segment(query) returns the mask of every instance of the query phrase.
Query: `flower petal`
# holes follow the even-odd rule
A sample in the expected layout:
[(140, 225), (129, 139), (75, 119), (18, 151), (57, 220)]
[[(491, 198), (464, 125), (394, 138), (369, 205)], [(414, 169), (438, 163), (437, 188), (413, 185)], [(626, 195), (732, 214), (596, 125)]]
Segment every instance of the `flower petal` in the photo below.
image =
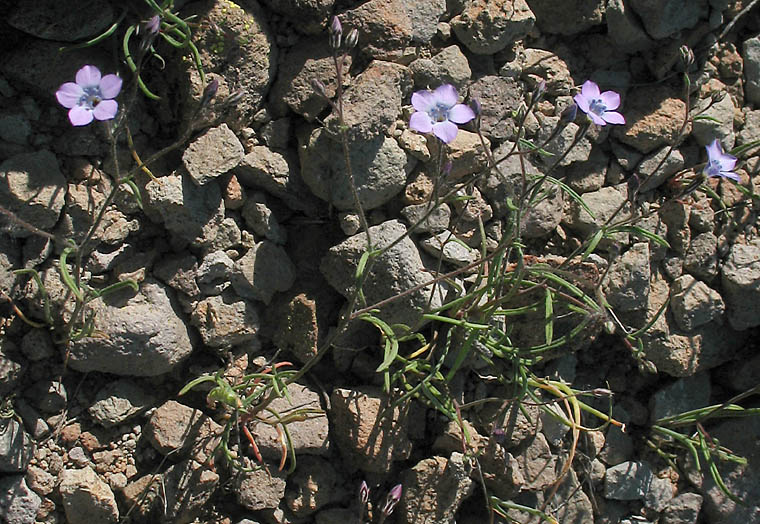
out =
[(70, 121), (72, 125), (77, 126), (83, 126), (88, 124), (93, 121), (93, 116), (92, 111), (84, 106), (75, 106), (69, 110), (68, 115)]
[(423, 91), (418, 91), (412, 94), (411, 102), (415, 110), (425, 112), (427, 112), (434, 106), (435, 102), (434, 95), (430, 91), (422, 90)]
[(596, 114), (592, 112), (587, 113), (587, 114), (591, 119), (594, 123), (600, 126), (605, 126), (607, 123), (607, 121), (600, 117)]
[(582, 94), (578, 94), (574, 96), (574, 100), (580, 109), (585, 113), (589, 113), (590, 100)]
[(432, 126), (433, 134), (437, 137), (442, 141), (447, 144), (454, 140), (456, 136), (458, 131), (458, 127), (454, 123), (446, 121), (436, 123)]
[(458, 102), (458, 95), (453, 85), (449, 84), (444, 84), (435, 89), (433, 93), (436, 103), (443, 105), (449, 108), (455, 106)]
[(618, 112), (612, 111), (605, 111), (602, 116), (602, 119), (611, 124), (618, 124), (622, 125), (626, 123), (624, 116)]
[(98, 86), (101, 79), (101, 73), (97, 67), (90, 65), (84, 65), (76, 74), (76, 83), (82, 87), (94, 87)]
[(433, 128), (433, 124), (432, 120), (429, 115), (425, 112), (417, 111), (411, 116), (409, 124), (409, 128), (420, 133), (427, 133), (431, 132)]
[(706, 148), (708, 155), (708, 162), (712, 160), (719, 160), (722, 155), (723, 157), (723, 152), (722, 148), (718, 139), (716, 138), (713, 142), (706, 146)]
[(733, 172), (721, 172), (720, 174), (723, 178), (727, 178), (736, 181), (738, 184), (741, 180), (739, 175)]
[(617, 92), (611, 91), (606, 91), (600, 94), (600, 98), (605, 106), (607, 110), (613, 110), (617, 109), (620, 105), (621, 100), (620, 96)]
[(731, 172), (735, 167), (737, 162), (737, 158), (731, 155), (723, 154), (718, 160), (721, 168), (721, 172), (726, 171)]
[(591, 80), (587, 80), (582, 86), (582, 92), (583, 96), (590, 100), (600, 98), (600, 91), (598, 85)]
[(102, 95), (104, 99), (111, 99), (116, 97), (120, 92), (122, 85), (122, 79), (118, 76), (114, 74), (109, 74), (102, 77), (99, 84)]
[(60, 86), (55, 95), (59, 103), (64, 107), (69, 109), (72, 108), (78, 104), (84, 92), (81, 86), (73, 82), (67, 82)]
[(469, 106), (462, 104), (457, 104), (449, 110), (448, 115), (448, 119), (453, 122), (459, 124), (464, 124), (470, 121), (475, 118), (475, 114), (473, 110)]
[(93, 113), (94, 113), (94, 117), (98, 120), (107, 120), (111, 119), (115, 117), (118, 110), (118, 103), (114, 100), (103, 100), (95, 106)]

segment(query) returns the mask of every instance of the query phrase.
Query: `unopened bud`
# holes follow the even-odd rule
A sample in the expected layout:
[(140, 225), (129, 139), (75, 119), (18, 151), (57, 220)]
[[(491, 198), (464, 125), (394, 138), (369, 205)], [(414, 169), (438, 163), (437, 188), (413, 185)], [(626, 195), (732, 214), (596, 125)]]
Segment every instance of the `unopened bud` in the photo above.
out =
[(401, 497), (402, 491), (402, 484), (398, 484), (392, 488), (388, 494), (385, 502), (382, 509), (382, 513), (387, 516), (391, 515), (396, 505), (399, 501)]
[(472, 98), (469, 103), (470, 108), (472, 109), (475, 114), (476, 117), (480, 115), (482, 108), (481, 104), (477, 98)]
[(629, 178), (627, 182), (628, 194), (629, 199), (633, 199), (636, 195), (640, 188), (640, 180), (637, 174), (633, 173)]
[(348, 34), (345, 40), (346, 49), (351, 49), (356, 46), (358, 42), (359, 34), (358, 30), (354, 27)]
[(312, 87), (317, 94), (323, 97), (328, 98), (326, 91), (326, 87), (323, 82), (316, 78), (315, 78), (310, 81)]
[(607, 397), (612, 396), (613, 394), (611, 390), (604, 388), (596, 388), (592, 390), (592, 395), (598, 398)]
[(203, 108), (207, 106), (216, 94), (219, 86), (218, 79), (214, 78), (207, 84), (203, 92), (200, 102), (200, 107)]
[(679, 49), (681, 56), (683, 62), (687, 71), (695, 60), (694, 54), (691, 48), (686, 45), (682, 45)]
[(363, 505), (365, 505), (368, 503), (370, 490), (366, 482), (366, 481), (363, 480), (360, 486), (359, 495), (360, 495), (360, 499)]
[(340, 21), (336, 15), (332, 19), (331, 24), (329, 30), (329, 43), (332, 48), (336, 50), (340, 48), (342, 35), (342, 25)]
[(562, 111), (560, 118), (560, 124), (568, 124), (572, 122), (576, 119), (578, 106), (575, 103), (571, 104)]
[(239, 89), (231, 94), (224, 102), (224, 106), (232, 106), (237, 104), (244, 98), (245, 94), (245, 89)]
[(711, 103), (714, 104), (721, 102), (725, 97), (727, 92), (723, 91), (715, 91), (711, 93)]
[(535, 104), (542, 98), (546, 91), (546, 84), (545, 80), (541, 80), (536, 86), (533, 91), (531, 98), (531, 102)]
[(160, 15), (155, 15), (147, 20), (140, 23), (137, 27), (137, 32), (141, 34), (140, 47), (141, 51), (144, 52), (149, 50), (160, 30), (161, 20)]

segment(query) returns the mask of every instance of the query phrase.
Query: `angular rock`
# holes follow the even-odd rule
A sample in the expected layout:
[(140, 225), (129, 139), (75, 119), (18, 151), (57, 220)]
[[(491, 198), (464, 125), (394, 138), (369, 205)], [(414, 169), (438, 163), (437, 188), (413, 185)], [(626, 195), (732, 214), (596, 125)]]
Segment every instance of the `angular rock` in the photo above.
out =
[(259, 329), (259, 316), (255, 307), (247, 301), (230, 292), (225, 292), (220, 295), (208, 297), (197, 303), (191, 314), (191, 324), (197, 328), (205, 345), (214, 348), (226, 349), (255, 339)]
[(526, 0), (536, 17), (536, 23), (542, 32), (569, 35), (580, 33), (602, 22), (605, 9), (605, 2), (601, 0), (586, 1), (582, 0)]
[(36, 516), (41, 504), (42, 500), (39, 495), (30, 489), (27, 485), (24, 475), (7, 475), (0, 477), (0, 519), (4, 522), (16, 524), (34, 524), (36, 521)]
[(90, 524), (94, 522), (104, 523), (116, 523), (119, 517), (119, 512), (114, 495), (109, 486), (89, 467), (77, 470), (67, 469), (62, 472), (59, 490), (68, 522), (72, 524)]
[(656, 392), (650, 399), (650, 406), (651, 420), (655, 422), (662, 418), (705, 407), (709, 405), (711, 391), (709, 374), (702, 372), (689, 377), (682, 378)]
[[(451, 180), (458, 180), (468, 175), (480, 172), (486, 168), (487, 164), (487, 157), (478, 135), (474, 133), (460, 129), (453, 141), (448, 144), (447, 151), (448, 159), (452, 165), (451, 169), (448, 175)], [(440, 142), (436, 138), (428, 137), (428, 148), (436, 155)], [(490, 143), (486, 138), (485, 143), (485, 147), (490, 149)]]
[[(576, 141), (580, 128), (576, 123), (569, 123), (561, 129), (543, 149), (554, 156), (540, 156), (536, 159), (547, 167), (554, 164), (559, 160), (559, 167), (565, 167), (577, 162), (582, 163), (588, 161), (592, 148), (591, 140), (586, 136)], [(539, 115), (540, 128), (538, 132), (537, 141), (542, 143), (555, 133), (555, 129), (560, 123), (560, 117), (550, 117)]]
[(139, 292), (130, 297), (125, 291), (89, 302), (95, 315), (95, 332), (107, 335), (86, 337), (72, 343), (69, 347), (69, 366), (80, 372), (97, 371), (125, 376), (155, 376), (168, 372), (189, 356), (193, 349), (187, 329), (174, 304), (169, 289), (150, 278), (141, 284)]
[(509, 45), (527, 36), (533, 28), (536, 18), (525, 0), (472, 0), (467, 3), (463, 12), (451, 20), (451, 26), (458, 39), (473, 53), (486, 55), (497, 53)]
[(174, 235), (198, 247), (209, 245), (215, 239), (218, 228), (224, 218), (224, 205), (219, 185), (211, 181), (200, 187), (187, 175), (173, 174), (147, 183), (145, 187), (146, 211), (151, 217), (162, 221), (167, 229)]
[(156, 450), (165, 455), (171, 453), (181, 457), (188, 456), (201, 463), (211, 456), (218, 443), (222, 427), (200, 411), (170, 400), (156, 409), (146, 425), (145, 434), (148, 441)]
[(653, 190), (660, 186), (667, 181), (670, 176), (684, 168), (684, 157), (678, 149), (670, 150), (670, 146), (665, 146), (660, 149), (648, 155), (640, 162), (636, 168), (636, 172), (641, 182), (640, 189), (641, 193)]
[[(290, 444), (299, 457), (298, 462), (300, 468), (301, 455), (312, 455), (327, 456), (329, 449), (329, 424), (326, 414), (322, 411), (319, 393), (305, 386), (298, 384), (289, 384), (288, 389), (289, 400), (284, 397), (277, 398), (268, 405), (272, 409), (280, 413), (290, 412), (295, 409), (305, 409), (310, 411), (309, 415), (302, 420), (295, 420), (287, 424), (290, 437)], [(263, 457), (268, 459), (280, 461), (282, 453), (282, 448), (279, 435), (275, 427), (262, 423), (258, 423), (251, 428), (251, 432)]]
[(49, 330), (40, 328), (30, 330), (23, 338), (21, 342), (21, 352), (26, 358), (32, 361), (39, 361), (51, 357), (55, 354), (55, 350), (52, 338)]
[(245, 154), (243, 147), (236, 135), (223, 123), (218, 127), (210, 129), (190, 143), (183, 152), (182, 159), (184, 166), (191, 178), (197, 185), (202, 186), (237, 166)]
[(285, 495), (285, 501), (289, 509), (298, 517), (304, 517), (312, 514), (338, 497), (335, 489), (339, 479), (339, 474), (328, 460), (320, 457), (306, 456), (299, 458), (295, 473), (288, 478), (288, 486)]
[(649, 35), (655, 39), (662, 39), (668, 37), (681, 30), (694, 27), (700, 19), (706, 17), (708, 5), (706, 0), (631, 0), (631, 6), (640, 18)]
[(20, 473), (25, 472), (33, 455), (35, 447), (33, 442), (20, 423), (12, 418), (4, 418), (0, 420), (0, 472), (5, 473)]
[(375, 473), (388, 473), (392, 469), (394, 461), (407, 459), (411, 451), (411, 443), (408, 437), (408, 413), (396, 407), (390, 412), (386, 412), (388, 398), (377, 389), (370, 387), (363, 387), (355, 390), (339, 388), (334, 389), (331, 395), (331, 404), (330, 415), (336, 444), (346, 460), (363, 471)]
[[(401, 113), (402, 100), (408, 95), (412, 87), (411, 74), (408, 68), (398, 64), (376, 60), (371, 62), (344, 93), (343, 120), (348, 129), (346, 131), (350, 141), (371, 141), (385, 134)], [(335, 137), (340, 133), (342, 125), (336, 109), (325, 121), (326, 126)]]
[(437, 456), (425, 459), (419, 462), (405, 473), (402, 484), (403, 488), (401, 500), (398, 507), (399, 521), (405, 524), (411, 524), (423, 522), (440, 524), (452, 522), (461, 504), (474, 490), (474, 483), (469, 477), (469, 469), (464, 463), (461, 453), (452, 453), (450, 460)]
[[(0, 179), (4, 181), (0, 186), (0, 205), (13, 213), (20, 219), (39, 229), (48, 230), (55, 226), (64, 205), (67, 188), (66, 179), (59, 169), (57, 160), (54, 154), (46, 149), (31, 153), (22, 153), (6, 160), (0, 164)], [(7, 223), (8, 231), (12, 236), (25, 238), (31, 234), (28, 230), (13, 222), (3, 221)]]
[(594, 217), (575, 201), (571, 202), (569, 208), (563, 220), (569, 227), (583, 236), (587, 237), (594, 233), (598, 227), (605, 223), (620, 207), (621, 209), (616, 216), (616, 220), (624, 220), (630, 217), (631, 212), (628, 204), (623, 205), (627, 200), (627, 184), (622, 184), (612, 187), (605, 187), (597, 191), (584, 194), (583, 199), (585, 203), (592, 212)]
[(721, 283), (723, 291), (723, 296), (727, 305), (728, 321), (735, 330), (743, 330), (760, 325), (760, 243), (754, 242), (747, 245), (737, 244), (733, 245), (721, 273)]
[(687, 252), (684, 259), (684, 270), (689, 272), (696, 278), (709, 282), (718, 274), (718, 256), (717, 252), (718, 238), (711, 232), (706, 232), (698, 235), (692, 238)]
[(671, 288), (671, 295), (670, 308), (676, 322), (681, 329), (688, 332), (721, 317), (725, 310), (725, 304), (720, 294), (701, 281), (697, 281), (689, 275), (683, 275), (675, 280)]
[[(42, 0), (28, 6), (19, 6), (12, 10), (6, 20), (9, 25), (23, 32), (41, 39), (65, 42), (76, 42), (94, 37), (106, 30), (114, 19), (114, 7), (105, 0), (85, 0), (73, 10), (54, 0)], [(84, 21), (81, 13), (88, 13)]]
[(119, 379), (108, 383), (96, 394), (94, 403), (88, 409), (88, 413), (96, 422), (105, 427), (112, 427), (122, 423), (147, 409), (153, 405), (154, 399), (152, 394), (139, 386), (132, 381)]
[(275, 293), (287, 291), (295, 283), (296, 269), (284, 249), (280, 246), (266, 240), (256, 244), (234, 263), (234, 271), (230, 277), (233, 288), (241, 297), (261, 301), (268, 305)]
[(564, 524), (582, 524), (594, 522), (594, 509), (589, 498), (583, 490), (575, 472), (571, 469), (560, 484), (556, 492), (556, 497), (552, 502), (560, 507), (555, 514), (558, 521)]
[(234, 262), (225, 251), (219, 250), (208, 253), (203, 259), (201, 265), (197, 268), (196, 281), (201, 292), (207, 296), (220, 294), (230, 286), (229, 277), (233, 270)]
[(166, 499), (166, 512), (161, 514), (161, 519), (170, 522), (180, 524), (189, 524), (196, 521), (196, 517), (207, 505), (219, 482), (219, 475), (206, 464), (201, 464), (192, 459), (188, 459), (172, 466), (162, 475), (164, 495)]
[(557, 480), (557, 468), (558, 458), (553, 455), (546, 439), (543, 434), (539, 432), (526, 448), (522, 452), (515, 456), (525, 482), (520, 489), (533, 491), (543, 489), (549, 486)]
[(669, 501), (660, 518), (660, 524), (684, 524), (693, 522), (697, 522), (703, 500), (702, 496), (696, 493), (687, 492), (680, 494)]
[(277, 244), (284, 245), (287, 239), (286, 231), (282, 228), (271, 210), (267, 205), (265, 195), (259, 192), (256, 192), (246, 200), (242, 210), (242, 215), (247, 225), (254, 233), (260, 237), (264, 237)]
[[(413, 288), (428, 281), (430, 276), (426, 271), (414, 242), (407, 237), (381, 256), (376, 258), (364, 282), (363, 291), (369, 305)], [(349, 297), (354, 290), (356, 267), (367, 246), (365, 233), (358, 233), (330, 249), (321, 262), (320, 269), (330, 285), (345, 297)], [(429, 298), (434, 288), (430, 285), (409, 294), (382, 307), (378, 316), (390, 324), (401, 323), (413, 326), (428, 307)], [(390, 244), (406, 232), (406, 227), (398, 221), (392, 220), (369, 229), (374, 250)], [(436, 293), (429, 307), (435, 309), (441, 305), (441, 297)]]
[(284, 16), (292, 20), (294, 29), (305, 34), (320, 35), (324, 30), (328, 21), (328, 18), (332, 11), (335, 0), (262, 0), (271, 10)]
[(430, 58), (420, 58), (412, 62), (409, 67), (416, 88), (426, 89), (447, 83), (454, 85), (458, 89), (462, 89), (470, 78), (472, 73), (467, 58), (462, 52), (458, 45), (452, 45), (443, 49), (438, 53)]
[(611, 306), (617, 311), (632, 311), (646, 309), (649, 291), (650, 269), (650, 252), (648, 243), (641, 242), (635, 244), (619, 258), (614, 261), (607, 275), (607, 280), (605, 284), (605, 295)]
[(480, 120), (481, 130), (486, 137), (493, 141), (501, 141), (512, 137), (515, 130), (515, 123), (512, 117), (512, 112), (524, 99), (518, 82), (513, 79), (492, 75), (479, 78), (469, 88), (470, 99), (477, 99), (481, 106)]
[[(354, 183), (364, 212), (383, 205), (403, 190), (407, 177), (414, 165), (414, 159), (409, 158), (394, 139), (383, 136), (379, 136), (369, 141), (357, 141), (349, 144), (349, 153)], [(354, 202), (341, 144), (332, 139), (324, 128), (319, 128), (301, 139), (299, 150), (303, 180), (317, 197), (330, 203), (340, 210), (354, 210)]]
[(663, 507), (672, 497), (672, 486), (669, 480), (657, 477), (646, 462), (631, 462), (619, 464), (607, 469), (605, 477), (604, 496), (609, 499), (618, 500), (644, 500), (648, 507), (656, 506)]
[(731, 96), (727, 95), (699, 114), (703, 116), (713, 118), (718, 121), (704, 120), (694, 120), (692, 134), (699, 145), (706, 146), (711, 143), (716, 139), (720, 141), (725, 151), (731, 150), (735, 145), (734, 124), (733, 126), (735, 109)]
[(420, 241), (420, 246), (424, 250), (438, 259), (439, 258), (445, 262), (461, 267), (465, 266), (475, 261), (478, 257), (478, 251), (461, 244), (459, 240), (449, 232), (446, 231)]
[(451, 211), (448, 205), (444, 203), (437, 206), (424, 221), (420, 222), (423, 218), (430, 210), (432, 204), (421, 204), (406, 206), (400, 212), (402, 216), (408, 223), (410, 228), (419, 223), (413, 232), (416, 233), (436, 233), (441, 232), (447, 229), (449, 225), (451, 217)]
[(685, 103), (680, 99), (680, 95), (666, 86), (647, 86), (633, 89), (628, 93), (625, 103), (625, 113), (627, 124), (623, 126), (617, 126), (613, 131), (613, 135), (619, 140), (643, 153), (648, 153), (658, 148), (675, 142), (682, 125), (682, 119), (675, 115), (685, 115)]
[(541, 81), (545, 81), (546, 93), (557, 95), (569, 95), (574, 89), (574, 82), (571, 76), (567, 63), (555, 53), (547, 50), (529, 48), (524, 50), (523, 55), (520, 60), (522, 67), (521, 75), (530, 79), (533, 88)]
[(196, 280), (196, 276), (198, 268), (197, 259), (192, 255), (186, 255), (182, 256), (170, 256), (158, 261), (153, 268), (153, 275), (172, 288), (190, 297), (197, 297), (200, 293)]
[(621, 51), (627, 54), (631, 54), (649, 49), (655, 44), (646, 32), (642, 25), (640, 20), (631, 7), (627, 4), (625, 0), (609, 0), (607, 5), (606, 16), (608, 34), (614, 45)]
[(259, 469), (251, 472), (242, 472), (234, 478), (235, 486), (235, 494), (238, 504), (252, 511), (277, 508), (284, 497), (286, 486), (286, 473), (275, 470), (269, 471)]

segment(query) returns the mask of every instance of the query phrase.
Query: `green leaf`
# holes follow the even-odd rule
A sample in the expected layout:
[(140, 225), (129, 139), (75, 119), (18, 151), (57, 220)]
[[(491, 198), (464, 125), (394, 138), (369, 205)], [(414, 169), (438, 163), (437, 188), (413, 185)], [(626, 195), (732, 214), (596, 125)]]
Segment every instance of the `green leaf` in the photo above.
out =
[(553, 337), (553, 309), (554, 295), (552, 289), (547, 287), (545, 295), (545, 333), (546, 345), (551, 344)]

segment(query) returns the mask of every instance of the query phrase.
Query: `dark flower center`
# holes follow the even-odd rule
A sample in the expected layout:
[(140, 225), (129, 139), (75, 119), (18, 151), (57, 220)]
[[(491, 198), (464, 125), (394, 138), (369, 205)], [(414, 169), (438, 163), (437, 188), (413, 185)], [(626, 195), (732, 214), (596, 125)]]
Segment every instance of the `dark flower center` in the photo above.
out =
[(720, 162), (714, 159), (709, 161), (706, 167), (706, 172), (708, 175), (713, 177), (720, 176), (721, 171), (722, 171)]
[(78, 105), (84, 106), (88, 109), (93, 110), (103, 99), (103, 97), (99, 86), (92, 86), (83, 88), (84, 93), (80, 99)]
[(606, 111), (608, 109), (601, 99), (595, 99), (590, 102), (589, 107), (589, 111), (601, 117)]
[(438, 103), (430, 109), (428, 113), (432, 120), (436, 122), (442, 122), (448, 120), (448, 113), (450, 108), (446, 105)]

